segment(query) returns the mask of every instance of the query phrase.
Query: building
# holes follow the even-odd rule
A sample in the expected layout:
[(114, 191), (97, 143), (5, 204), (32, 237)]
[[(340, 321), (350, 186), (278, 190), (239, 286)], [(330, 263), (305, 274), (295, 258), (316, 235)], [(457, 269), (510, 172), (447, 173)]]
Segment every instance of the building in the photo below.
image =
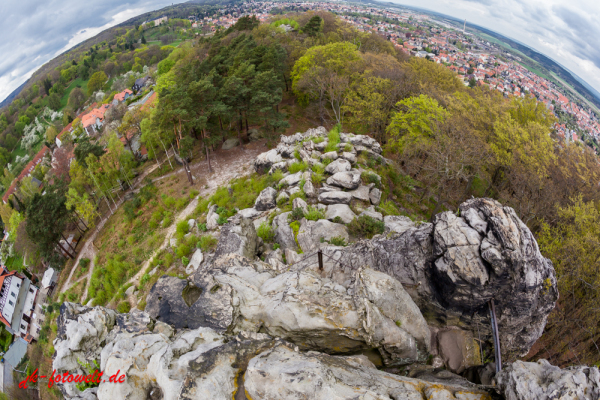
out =
[(29, 343), (34, 339), (38, 337), (41, 326), (33, 321), (37, 319), (35, 311), (37, 296), (39, 290), (26, 276), (21, 274), (16, 271), (8, 271), (5, 266), (0, 266), (0, 321), (5, 324), (9, 332), (22, 338)]
[(112, 105), (116, 105), (121, 102), (125, 101), (125, 100), (133, 95), (133, 92), (129, 89), (125, 89), (125, 90), (115, 95), (113, 101)]
[(163, 16), (158, 18), (153, 21), (155, 26), (158, 26), (164, 23), (167, 23), (168, 19), (168, 17), (167, 16)]
[(106, 110), (110, 107), (107, 103), (101, 106), (102, 107), (92, 109), (89, 113), (83, 115), (81, 120), (84, 129), (88, 135), (93, 134), (94, 132), (102, 127), (104, 121), (104, 117)]
[(139, 90), (145, 86), (147, 81), (148, 81), (149, 77), (145, 77), (137, 79), (132, 87), (133, 92), (137, 93)]

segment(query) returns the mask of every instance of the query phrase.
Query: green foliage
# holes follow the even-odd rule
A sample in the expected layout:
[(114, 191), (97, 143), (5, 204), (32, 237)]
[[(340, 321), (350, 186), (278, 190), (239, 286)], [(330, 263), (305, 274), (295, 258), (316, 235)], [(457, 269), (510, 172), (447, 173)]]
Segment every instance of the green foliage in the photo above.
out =
[(340, 134), (341, 128), (339, 124), (338, 123), (328, 134), (328, 143), (324, 150), (324, 152), (338, 151), (338, 145), (340, 142)]
[(290, 228), (292, 229), (294, 233), (294, 237), (297, 243), (297, 235), (299, 231), (300, 227), (300, 222), (296, 220), (289, 224)]
[(304, 217), (308, 220), (316, 221), (320, 219), (324, 219), (325, 217), (325, 213), (324, 211), (317, 208), (316, 207), (308, 206), (308, 212), (304, 214)]
[(151, 277), (150, 275), (146, 273), (146, 274), (143, 275), (140, 281), (140, 287), (142, 287), (144, 286), (150, 281)]
[(342, 224), (344, 224), (344, 221), (340, 218), (342, 217), (337, 216), (332, 219), (332, 222)]
[(304, 212), (302, 208), (298, 207), (295, 207), (288, 215), (288, 221), (290, 222), (294, 221), (298, 221), (304, 218)]
[(263, 221), (260, 225), (257, 230), (257, 235), (266, 243), (272, 243), (274, 240), (275, 236), (275, 232), (274, 232), (272, 227), (267, 221)]
[(176, 252), (177, 257), (180, 258), (185, 257), (189, 255), (191, 251), (190, 247), (187, 244), (183, 243), (177, 247)]
[(186, 266), (188, 265), (190, 261), (188, 257), (185, 256), (181, 258), (182, 263), (185, 267)]
[(356, 237), (364, 237), (370, 239), (377, 234), (383, 234), (384, 230), (384, 223), (366, 215), (363, 215), (356, 218), (347, 225), (350, 234)]
[(291, 164), (288, 168), (288, 171), (292, 174), (299, 172), (303, 172), (307, 170), (308, 169), (308, 165), (304, 162), (303, 161), (299, 162), (295, 162)]
[(127, 301), (123, 301), (119, 303), (117, 307), (117, 311), (120, 313), (127, 313), (130, 311), (131, 307), (130, 303)]
[(206, 252), (212, 249), (216, 246), (218, 242), (216, 238), (209, 234), (208, 235), (204, 235), (200, 237), (200, 239), (197, 244), (197, 248), (198, 246), (204, 252)]
[(200, 223), (202, 224), (198, 224), (198, 228), (201, 232), (205, 232), (207, 231), (207, 227), (206, 223)]
[(342, 246), (344, 247), (348, 245), (345, 239), (346, 238), (344, 238), (340, 236), (336, 236), (331, 238), (330, 237), (329, 243), (335, 246)]
[(300, 26), (296, 20), (288, 18), (284, 18), (271, 23), (272, 26), (278, 27), (282, 25), (288, 25), (292, 26), (295, 30), (299, 30)]
[(448, 111), (439, 105), (435, 99), (422, 94), (417, 97), (412, 97), (402, 100), (395, 105), (401, 110), (393, 115), (387, 130), (393, 141), (393, 146), (398, 148), (400, 152), (407, 144), (429, 140), (433, 136), (434, 132), (450, 115)]
[(384, 215), (400, 215), (400, 212), (392, 201), (388, 200), (387, 200), (380, 203), (379, 208), (383, 211)]
[(361, 178), (364, 184), (368, 185), (369, 184), (375, 184), (376, 186), (380, 186), (380, 177), (376, 174), (370, 171), (365, 171), (361, 173)]
[(313, 172), (311, 179), (313, 184), (317, 186), (321, 184), (325, 179), (325, 166), (321, 164), (313, 164), (311, 168)]
[(197, 206), (195, 211), (197, 215), (203, 214), (207, 212), (208, 210), (208, 206), (210, 203), (211, 202), (207, 199), (204, 199), (200, 200)]
[(219, 225), (223, 225), (227, 223), (228, 222), (228, 218), (224, 216), (219, 216), (217, 220), (217, 222)]
[(189, 226), (187, 221), (185, 220), (181, 220), (183, 221), (178, 222), (176, 226), (176, 234), (177, 236), (182, 238), (183, 236), (189, 232)]
[[(100, 372), (100, 366), (98, 362), (94, 359), (91, 363), (82, 361), (78, 357), (77, 362), (82, 368), (85, 375), (93, 375), (96, 371)], [(82, 382), (76, 384), (77, 389), (82, 392), (89, 388), (99, 387), (99, 381), (98, 383), (90, 381), (88, 382)]]

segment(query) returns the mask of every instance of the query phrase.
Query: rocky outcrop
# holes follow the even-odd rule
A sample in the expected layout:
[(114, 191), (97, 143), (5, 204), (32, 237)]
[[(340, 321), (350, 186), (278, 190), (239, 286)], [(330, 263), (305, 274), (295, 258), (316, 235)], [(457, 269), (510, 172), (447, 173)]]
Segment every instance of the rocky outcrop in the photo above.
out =
[[(468, 384), (460, 385), (426, 381), (399, 376), (377, 370), (365, 355), (333, 356), (313, 351), (301, 352), (299, 346), (261, 333), (242, 333), (225, 336), (210, 328), (184, 329), (174, 330), (161, 322), (153, 323), (145, 312), (137, 312), (136, 324), (129, 317), (100, 307), (92, 308), (76, 306), (66, 302), (59, 320), (59, 334), (54, 347), (62, 349), (63, 355), (73, 359), (83, 347), (90, 353), (87, 362), (97, 362), (106, 377), (117, 373), (126, 375), (123, 383), (115, 384), (105, 380), (96, 388), (80, 393), (73, 383), (57, 385), (67, 399), (83, 398), (104, 400), (127, 399), (132, 400), (159, 399), (172, 400), (176, 399), (219, 400), (240, 399), (354, 399), (357, 395), (373, 398), (423, 399), (443, 400), (450, 399), (489, 399), (487, 392)], [(102, 342), (96, 341), (92, 335), (78, 336), (79, 329), (85, 330), (88, 322), (94, 322), (98, 332), (103, 332)], [(52, 367), (62, 372), (58, 358)], [(81, 345), (73, 349), (69, 346), (76, 342)], [(110, 315), (115, 318), (101, 318), (100, 315)]]
[(503, 394), (506, 400), (543, 400), (566, 399), (584, 399), (594, 400), (600, 398), (600, 372), (597, 367), (580, 366), (563, 369), (551, 365), (545, 360), (540, 360), (536, 363), (517, 361), (503, 369), (496, 377), (499, 391)]
[(221, 235), (215, 253), (215, 257), (225, 254), (238, 254), (253, 259), (257, 253), (258, 245), (258, 237), (252, 220), (245, 218), (241, 218), (240, 220), (226, 224), (221, 228)]
[(268, 187), (261, 191), (255, 202), (254, 209), (261, 211), (265, 211), (276, 207), (276, 198), (277, 192), (273, 187)]
[[(369, 269), (357, 269), (350, 285), (343, 286), (322, 278), (312, 271), (286, 272), (280, 273), (269, 264), (230, 254), (213, 260), (210, 268), (202, 268), (195, 272), (190, 281), (171, 277), (161, 277), (148, 296), (146, 309), (152, 317), (178, 328), (195, 328), (205, 326), (223, 332), (261, 331), (295, 343), (303, 348), (333, 353), (358, 351), (377, 348), (385, 365), (405, 364), (425, 359), (429, 351), (429, 330), (418, 308), (399, 282), (385, 274)], [(192, 304), (184, 298), (186, 289), (195, 292), (195, 300)]]
[[(474, 316), (489, 320), (488, 300), (494, 299), (497, 311), (503, 351), (525, 354), (541, 335), (548, 315), (553, 308), (558, 296), (552, 263), (541, 255), (531, 232), (510, 207), (505, 207), (492, 199), (472, 199), (460, 205), (461, 217), (448, 212), (439, 214), (432, 223), (425, 223), (417, 226), (406, 221), (388, 220), (388, 229), (398, 230), (402, 233), (360, 242), (345, 248), (326, 248), (325, 275), (338, 283), (352, 279), (353, 271), (365, 265), (393, 276), (404, 284), (419, 307), (432, 325), (453, 325), (472, 330)], [(318, 269), (315, 255), (293, 266), (292, 269)]]
[(491, 396), (486, 391), (427, 382), (391, 374), (377, 370), (365, 356), (332, 356), (314, 352), (300, 353), (286, 345), (281, 344), (251, 359), (245, 374), (245, 389), (251, 399), (321, 400), (338, 399), (410, 399), (446, 400), (463, 399), (491, 400)]

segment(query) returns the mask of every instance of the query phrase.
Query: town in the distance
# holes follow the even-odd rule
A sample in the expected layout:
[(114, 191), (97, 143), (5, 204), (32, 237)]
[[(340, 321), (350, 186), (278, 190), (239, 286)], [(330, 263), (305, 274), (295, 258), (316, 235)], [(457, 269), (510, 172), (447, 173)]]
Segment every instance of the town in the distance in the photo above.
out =
[(360, 31), (377, 33), (385, 37), (400, 49), (413, 56), (427, 58), (444, 65), (456, 72), (466, 85), (484, 85), (501, 92), (508, 97), (513, 96), (520, 97), (531, 96), (544, 103), (558, 118), (555, 128), (558, 135), (567, 140), (583, 141), (600, 154), (597, 141), (600, 134), (599, 110), (589, 103), (573, 90), (558, 82), (553, 82), (525, 68), (521, 63), (522, 58), (474, 33), (471, 29), (452, 25), (439, 17), (398, 7), (382, 7), (341, 2), (245, 2), (239, 5), (222, 7), (216, 14), (201, 18), (189, 17), (195, 20), (192, 27), (202, 32), (208, 32), (232, 26), (243, 15), (254, 15), (262, 22), (272, 19), (275, 13), (291, 11), (322, 10), (332, 12)]

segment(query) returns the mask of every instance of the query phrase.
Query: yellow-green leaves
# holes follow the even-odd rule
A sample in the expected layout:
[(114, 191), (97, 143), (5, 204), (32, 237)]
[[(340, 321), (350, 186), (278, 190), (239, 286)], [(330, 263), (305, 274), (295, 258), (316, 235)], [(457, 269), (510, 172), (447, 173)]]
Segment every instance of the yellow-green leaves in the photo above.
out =
[(417, 97), (412, 97), (399, 101), (396, 106), (401, 110), (394, 114), (388, 127), (387, 131), (396, 145), (401, 151), (407, 143), (425, 141), (433, 135), (435, 129), (447, 119), (449, 115), (448, 111), (439, 105), (435, 99), (425, 95), (421, 95)]

